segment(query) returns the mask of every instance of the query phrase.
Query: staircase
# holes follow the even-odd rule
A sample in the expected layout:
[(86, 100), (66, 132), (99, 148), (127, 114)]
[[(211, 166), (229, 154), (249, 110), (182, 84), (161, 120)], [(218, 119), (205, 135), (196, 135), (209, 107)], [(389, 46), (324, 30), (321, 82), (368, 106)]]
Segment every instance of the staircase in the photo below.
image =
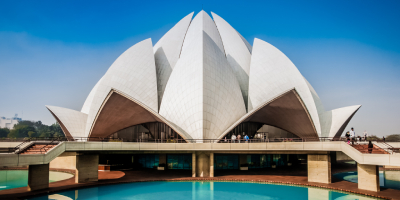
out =
[[(355, 145), (350, 145), (354, 148), (361, 152), (362, 153), (367, 154), (371, 153), (368, 150), (368, 144), (353, 144)], [(391, 154), (378, 146), (374, 144), (372, 149), (371, 154)]]
[(56, 144), (33, 144), (33, 145), (27, 148), (20, 152), (18, 153), (21, 154), (44, 154), (54, 147), (58, 145)]

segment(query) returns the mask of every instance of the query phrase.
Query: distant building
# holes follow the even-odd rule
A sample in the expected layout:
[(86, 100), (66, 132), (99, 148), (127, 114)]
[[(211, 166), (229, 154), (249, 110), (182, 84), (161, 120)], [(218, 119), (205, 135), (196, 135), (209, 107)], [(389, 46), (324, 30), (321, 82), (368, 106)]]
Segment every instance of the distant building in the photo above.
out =
[(4, 128), (13, 129), (14, 125), (23, 120), (21, 119), (23, 118), (18, 118), (18, 114), (14, 114), (16, 115), (12, 118), (10, 118), (0, 117), (0, 128)]

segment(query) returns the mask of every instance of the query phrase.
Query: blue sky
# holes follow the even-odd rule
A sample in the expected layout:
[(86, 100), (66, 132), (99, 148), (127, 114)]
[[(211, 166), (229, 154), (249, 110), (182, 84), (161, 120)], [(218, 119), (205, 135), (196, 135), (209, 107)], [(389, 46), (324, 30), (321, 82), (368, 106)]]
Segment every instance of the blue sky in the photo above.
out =
[(43, 105), (53, 105), (80, 110), (91, 89), (117, 57), (128, 48), (141, 40), (152, 38), (153, 44), (182, 18), (194, 10), (196, 15), (203, 7), (206, 12), (214, 12), (226, 20), (252, 44), (255, 37), (271, 43), (288, 56), (317, 91), (327, 110), (353, 105), (363, 105), (350, 123), (359, 133), (366, 130), (371, 134), (379, 135), (400, 134), (400, 1), (339, 1), (210, 1), (46, 1), (13, 1), (1, 0), (0, 5), (0, 116), (11, 117), (16, 113), (28, 120), (40, 120), (47, 125), (56, 122)]

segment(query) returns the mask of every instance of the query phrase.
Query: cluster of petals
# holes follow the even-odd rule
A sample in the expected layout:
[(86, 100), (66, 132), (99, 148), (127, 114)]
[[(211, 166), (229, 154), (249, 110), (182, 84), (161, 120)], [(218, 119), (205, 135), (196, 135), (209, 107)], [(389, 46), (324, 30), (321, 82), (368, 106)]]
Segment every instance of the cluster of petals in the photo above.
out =
[(144, 40), (132, 46), (119, 56), (93, 88), (80, 111), (53, 106), (46, 106), (51, 113), (60, 124), (65, 134), (71, 138), (86, 137), (106, 137), (122, 129), (136, 125), (151, 122), (160, 122), (168, 125), (184, 139), (220, 139), (242, 122), (257, 122), (277, 127), (292, 133), (301, 138), (339, 137), (354, 114), (359, 109), (360, 105), (345, 107), (329, 111), (325, 110), (316, 92), (288, 57), (275, 47), (265, 41), (255, 38), (252, 46), (226, 21), (213, 12), (211, 17), (202, 10), (193, 18), (193, 12), (182, 19), (153, 46), (151, 38)]

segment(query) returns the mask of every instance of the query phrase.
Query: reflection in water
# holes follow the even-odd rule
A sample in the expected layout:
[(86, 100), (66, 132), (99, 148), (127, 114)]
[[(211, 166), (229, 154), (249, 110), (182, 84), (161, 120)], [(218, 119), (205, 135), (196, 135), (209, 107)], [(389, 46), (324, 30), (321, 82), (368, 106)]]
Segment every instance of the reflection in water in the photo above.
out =
[[(379, 182), (381, 187), (387, 188), (396, 189), (400, 190), (400, 171), (380, 171), (379, 174)], [(334, 176), (340, 179), (345, 180), (351, 182), (358, 183), (358, 177), (357, 172), (353, 171), (351, 172), (346, 172), (334, 174)]]
[(369, 200), (374, 198), (348, 194), (319, 188), (311, 188), (295, 186), (260, 183), (223, 182), (222, 182), (144, 182), (140, 183), (132, 183), (112, 185), (95, 187), (69, 191), (33, 198), (29, 200), (47, 200), (51, 199), (62, 200), (117, 200), (121, 199), (150, 200), (157, 200), (161, 199), (166, 200), (184, 200), (188, 199), (197, 200), (241, 200), (246, 199), (269, 200), (290, 200), (294, 199), (299, 200), (346, 200), (350, 199)]
[[(28, 184), (28, 170), (0, 170), (0, 190), (10, 189), (15, 188), (22, 187), (26, 187)], [(73, 177), (73, 175), (68, 173), (51, 171), (49, 173), (49, 182), (54, 182), (67, 179)]]

